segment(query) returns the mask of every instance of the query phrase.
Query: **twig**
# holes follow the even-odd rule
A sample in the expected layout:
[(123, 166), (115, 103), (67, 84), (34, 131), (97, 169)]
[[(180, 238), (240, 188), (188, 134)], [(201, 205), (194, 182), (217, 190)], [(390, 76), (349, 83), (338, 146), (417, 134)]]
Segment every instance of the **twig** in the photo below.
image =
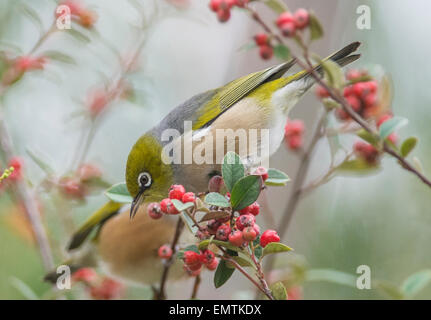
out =
[(158, 300), (163, 300), (167, 298), (165, 292), (165, 287), (169, 272), (171, 266), (174, 261), (176, 254), (177, 249), (176, 247), (180, 236), (184, 226), (184, 224), (181, 218), (178, 218), (178, 220), (175, 232), (174, 237), (171, 244), (172, 254), (172, 256), (166, 261), (164, 266), (162, 275), (158, 292), (155, 298)]
[(191, 299), (196, 299), (198, 291), (200, 286), (201, 280), (201, 276), (200, 274), (196, 276), (195, 279), (191, 296)]

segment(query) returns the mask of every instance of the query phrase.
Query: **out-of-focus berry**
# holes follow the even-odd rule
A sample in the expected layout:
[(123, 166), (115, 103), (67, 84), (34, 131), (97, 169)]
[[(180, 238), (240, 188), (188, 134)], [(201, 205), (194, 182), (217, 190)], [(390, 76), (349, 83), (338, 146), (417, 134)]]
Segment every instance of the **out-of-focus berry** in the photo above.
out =
[(162, 245), (158, 250), (158, 256), (163, 259), (168, 259), (172, 256), (173, 252), (170, 246), (168, 245)]
[(273, 242), (279, 242), (280, 240), (280, 238), (275, 230), (273, 230), (269, 229), (262, 233), (260, 240), (260, 244), (262, 247), (266, 247), (267, 244)]

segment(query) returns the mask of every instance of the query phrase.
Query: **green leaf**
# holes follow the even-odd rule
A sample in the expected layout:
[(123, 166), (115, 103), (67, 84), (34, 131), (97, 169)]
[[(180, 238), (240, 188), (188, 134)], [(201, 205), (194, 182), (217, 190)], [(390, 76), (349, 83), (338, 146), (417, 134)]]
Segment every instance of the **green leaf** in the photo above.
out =
[(411, 275), (403, 282), (400, 289), (403, 294), (408, 298), (412, 298), (416, 295), (429, 284), (430, 284), (431, 280), (431, 270), (429, 269), (425, 269), (427, 270), (422, 270)]
[(42, 53), (42, 56), (45, 56), (53, 60), (64, 63), (69, 64), (76, 64), (76, 61), (70, 56), (65, 54), (58, 51), (53, 50), (49, 50)]
[(260, 235), (258, 235), (258, 237), (253, 241), (253, 245), (255, 249), (254, 248), (254, 253), (257, 259), (259, 259), (261, 258), (263, 253), (263, 249), (260, 245)]
[(344, 87), (344, 75), (343, 71), (339, 65), (335, 62), (331, 60), (325, 60), (321, 62), (325, 74), (331, 87), (335, 88), (339, 90)]
[(278, 58), (285, 61), (290, 59), (290, 51), (288, 47), (282, 44), (279, 44), (274, 47), (274, 55)]
[(366, 173), (370, 173), (378, 170), (381, 167), (377, 164), (371, 164), (366, 161), (363, 159), (353, 159), (355, 160), (351, 160), (345, 161), (337, 167), (337, 171), (340, 173), (361, 174)]
[(377, 289), (380, 293), (389, 298), (393, 300), (399, 300), (404, 299), (404, 295), (400, 291), (398, 287), (389, 282), (380, 280), (377, 280), (373, 282), (373, 287)]
[(215, 192), (211, 192), (205, 196), (204, 202), (209, 205), (211, 205), (226, 208), (226, 207), (230, 207), (230, 204), (228, 200), (224, 196), (219, 193)]
[(125, 183), (119, 183), (112, 186), (112, 187), (105, 191), (105, 195), (111, 200), (115, 202), (122, 203), (130, 203), (134, 200), (133, 199), (129, 192)]
[(233, 245), (229, 242), (212, 239), (208, 239), (201, 241), (198, 246), (200, 250), (203, 250), (207, 248), (210, 244), (214, 244), (236, 252), (242, 252), (242, 249)]
[(230, 213), (225, 211), (213, 211), (209, 212), (202, 217), (199, 222), (210, 221), (208, 220), (217, 219), (221, 219), (226, 218), (230, 216)]
[(253, 267), (253, 262), (248, 259), (244, 257), (240, 256), (233, 256), (232, 259), (236, 261), (241, 267)]
[(226, 265), (226, 261), (225, 260), (221, 260), (218, 266), (214, 275), (214, 284), (216, 288), (220, 287), (229, 280), (235, 270), (234, 268), (230, 268)]
[(270, 287), (272, 295), (273, 296), (275, 300), (287, 300), (287, 292), (285, 287), (282, 282), (279, 281), (271, 285)]
[(222, 174), (224, 181), (225, 185), (229, 192), (231, 192), (233, 187), (238, 180), (244, 177), (244, 167), (239, 157), (236, 153), (232, 152), (228, 152), (225, 156), (223, 161), (222, 170)]
[(289, 180), (290, 182), (290, 179), (285, 173), (281, 171), (276, 169), (271, 168), (269, 169), (268, 170), (268, 178), (265, 182), (265, 185), (272, 186), (282, 186), (286, 185)]
[(322, 37), (323, 35), (323, 29), (319, 21), (313, 12), (310, 12), (309, 24), (310, 30), (310, 39), (312, 40), (316, 40)]
[(265, 5), (275, 12), (275, 13), (280, 14), (284, 12), (289, 11), (288, 7), (286, 5), (283, 1), (277, 0), (267, 0), (263, 3), (265, 3)]
[(283, 252), (287, 252), (293, 250), (292, 248), (288, 247), (288, 246), (278, 242), (270, 242), (272, 243), (268, 243), (263, 250), (263, 257), (269, 254), (271, 254)]
[(400, 150), (402, 157), (407, 157), (412, 150), (414, 149), (417, 144), (418, 140), (416, 137), (408, 137), (402, 144)]
[(244, 177), (237, 181), (232, 190), (231, 195), (231, 202), (233, 210), (240, 210), (246, 207), (256, 201), (261, 191), (262, 184), (262, 180), (260, 176), (256, 175), (250, 175), (245, 177)]
[(378, 144), (379, 140), (376, 136), (369, 132), (364, 129), (360, 129), (357, 133), (356, 132), (357, 136), (374, 146), (375, 146)]
[(195, 235), (199, 229), (195, 224), (191, 217), (184, 211), (181, 211), (180, 214), (181, 219), (182, 219), (186, 226), (193, 235)]
[(183, 203), (182, 201), (175, 199), (173, 199), (171, 200), (175, 208), (179, 211), (184, 211), (194, 206), (194, 203), (192, 202)]
[(323, 281), (335, 283), (352, 287), (356, 288), (356, 281), (357, 277), (353, 275), (343, 272), (331, 269), (313, 269), (306, 271), (305, 277), (307, 281)]
[(391, 133), (400, 128), (408, 124), (408, 119), (401, 117), (394, 117), (384, 122), (380, 127), (379, 134), (382, 139), (386, 139)]

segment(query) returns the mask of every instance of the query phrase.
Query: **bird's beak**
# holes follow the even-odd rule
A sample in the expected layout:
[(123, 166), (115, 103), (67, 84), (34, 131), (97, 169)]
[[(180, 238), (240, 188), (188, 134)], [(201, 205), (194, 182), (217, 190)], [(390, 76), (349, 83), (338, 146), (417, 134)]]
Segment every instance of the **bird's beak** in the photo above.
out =
[(143, 195), (144, 189), (141, 189), (134, 199), (131, 205), (130, 214), (130, 219), (133, 219), (137, 212), (137, 211), (143, 202), (144, 201), (144, 197)]

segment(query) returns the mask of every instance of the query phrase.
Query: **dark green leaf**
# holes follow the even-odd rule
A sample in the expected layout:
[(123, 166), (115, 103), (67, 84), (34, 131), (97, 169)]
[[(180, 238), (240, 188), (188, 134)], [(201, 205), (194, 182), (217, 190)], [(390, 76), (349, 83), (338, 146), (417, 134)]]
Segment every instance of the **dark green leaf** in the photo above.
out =
[(319, 21), (315, 15), (313, 14), (315, 13), (310, 12), (310, 18), (309, 22), (310, 32), (310, 39), (312, 40), (316, 40), (322, 37), (323, 35), (323, 29)]
[(228, 200), (224, 196), (219, 193), (215, 192), (211, 192), (205, 196), (204, 202), (209, 205), (211, 205), (226, 208), (226, 207), (230, 207), (230, 204)]
[(270, 287), (272, 295), (273, 296), (275, 300), (287, 300), (287, 292), (285, 287), (282, 282), (277, 282), (273, 284)]
[(229, 280), (235, 270), (234, 268), (230, 268), (226, 265), (226, 261), (225, 260), (221, 260), (216, 270), (214, 277), (214, 284), (216, 288), (220, 287)]
[(260, 245), (260, 235), (258, 235), (256, 239), (253, 241), (254, 253), (257, 259), (259, 259), (261, 258), (263, 253), (263, 249)]
[(130, 203), (134, 200), (133, 199), (129, 192), (125, 183), (119, 183), (112, 186), (112, 187), (105, 191), (105, 195), (111, 200), (115, 202), (122, 203)]
[(290, 179), (285, 173), (281, 171), (276, 169), (271, 168), (269, 169), (268, 170), (268, 178), (265, 182), (266, 185), (271, 186), (283, 186), (287, 184), (287, 183)]
[(417, 144), (418, 140), (416, 137), (408, 137), (402, 144), (400, 150), (402, 157), (407, 157), (412, 150), (414, 149)]
[(233, 152), (228, 152), (225, 156), (223, 161), (222, 170), (222, 174), (224, 181), (225, 185), (229, 192), (231, 192), (233, 187), (238, 180), (244, 177), (244, 167), (241, 161), (239, 156)]
[(400, 128), (408, 124), (408, 119), (401, 117), (394, 117), (384, 122), (380, 127), (379, 134), (382, 139), (386, 139), (391, 133)]
[(278, 58), (282, 60), (286, 61), (290, 59), (290, 52), (288, 47), (282, 44), (279, 44), (274, 47), (274, 55)]
[(263, 250), (263, 256), (265, 256), (269, 254), (271, 254), (283, 252), (287, 252), (293, 250), (292, 248), (288, 247), (288, 246), (278, 242), (270, 242), (272, 243), (268, 243)]
[(260, 176), (256, 175), (250, 175), (245, 177), (244, 177), (237, 181), (232, 190), (231, 197), (231, 202), (233, 210), (240, 210), (246, 207), (256, 201), (261, 191), (262, 184), (262, 180)]
[(409, 276), (403, 283), (400, 288), (402, 293), (406, 296), (410, 298), (412, 298), (417, 294), (429, 284), (431, 283), (431, 271), (430, 269), (426, 269), (415, 273)]

